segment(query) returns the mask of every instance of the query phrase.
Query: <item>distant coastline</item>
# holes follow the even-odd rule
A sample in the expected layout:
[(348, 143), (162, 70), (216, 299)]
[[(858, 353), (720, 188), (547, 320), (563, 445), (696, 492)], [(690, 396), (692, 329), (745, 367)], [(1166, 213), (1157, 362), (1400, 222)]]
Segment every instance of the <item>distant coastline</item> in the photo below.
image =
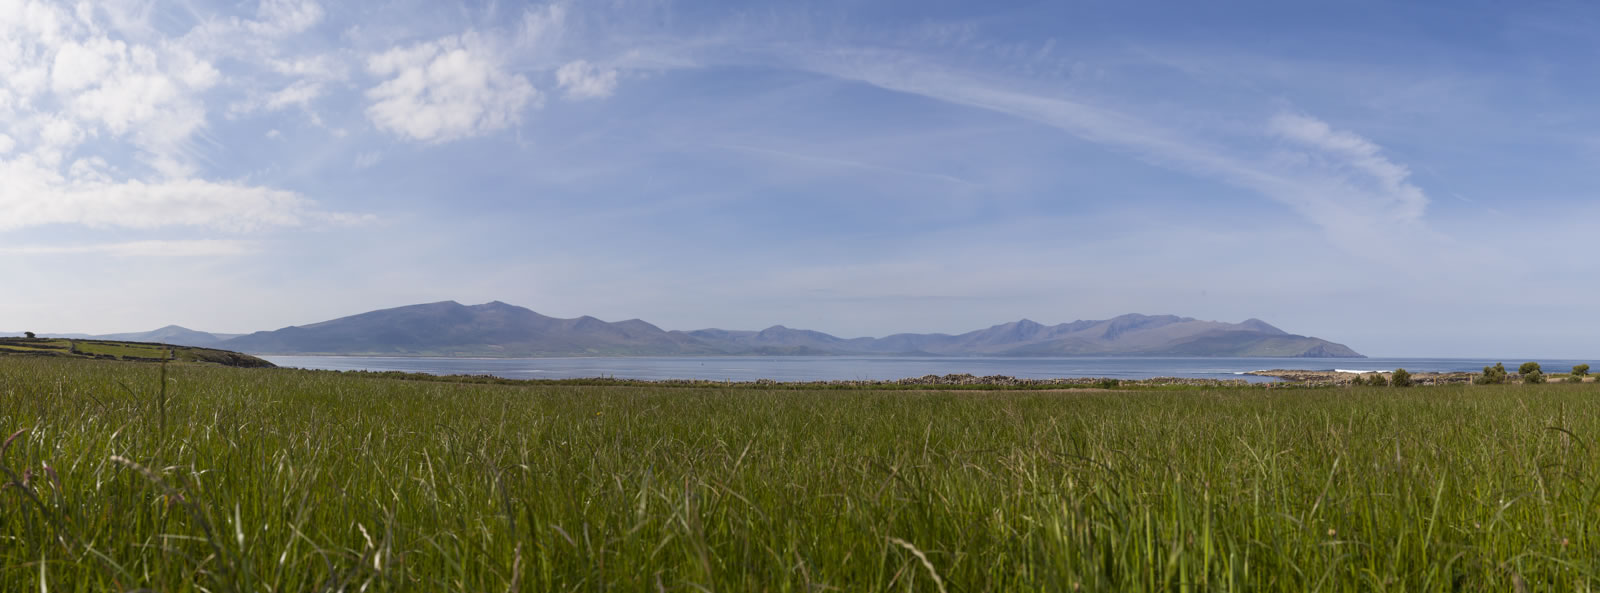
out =
[[(1084, 378), (1145, 379), (1164, 376), (1203, 379), (1239, 379), (1254, 382), (1279, 381), (1283, 379), (1246, 374), (1261, 369), (1307, 368), (1318, 369), (1346, 368), (1384, 370), (1403, 367), (1418, 373), (1471, 373), (1495, 362), (1476, 359), (1319, 359), (1188, 357), (928, 357), (868, 356), (770, 357), (754, 356), (472, 358), (429, 357), (287, 356), (264, 356), (280, 366), (333, 370), (361, 370), (411, 372), (445, 375), (461, 374), (490, 375), (514, 379), (591, 378), (599, 377), (645, 380), (781, 381), (896, 380), (934, 375), (967, 374), (978, 376), (1009, 376), (1021, 379), (1079, 379)], [(1567, 368), (1585, 361), (1547, 360), (1548, 368)]]
[(760, 359), (765, 358), (855, 358), (866, 357), (919, 359), (1093, 359), (1103, 358), (1116, 359), (1168, 359), (1179, 358), (1216, 360), (1270, 358), (1289, 360), (1318, 360), (1330, 358), (1364, 359), (1369, 357), (1326, 357), (1288, 356), (1276, 357), (1221, 355), (1155, 355), (1133, 354), (1029, 355), (1021, 354), (941, 354), (906, 352), (876, 353), (840, 352), (809, 354), (768, 354), (752, 352), (680, 354), (659, 355), (647, 354), (544, 353), (507, 355), (476, 353), (446, 354), (430, 353), (350, 352), (277, 352), (253, 351), (249, 353), (258, 356), (283, 356), (416, 359), (502, 360), (575, 359), (646, 359), (669, 358), (697, 359), (738, 358)]

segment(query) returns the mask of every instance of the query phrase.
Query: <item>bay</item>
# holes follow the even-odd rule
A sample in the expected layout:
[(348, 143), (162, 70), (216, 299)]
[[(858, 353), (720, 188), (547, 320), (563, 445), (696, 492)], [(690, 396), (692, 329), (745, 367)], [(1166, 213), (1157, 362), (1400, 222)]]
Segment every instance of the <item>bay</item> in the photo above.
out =
[[(613, 378), (647, 380), (688, 379), (718, 381), (753, 381), (761, 378), (782, 381), (890, 380), (912, 377), (966, 373), (979, 376), (1002, 375), (1024, 378), (1102, 377), (1120, 379), (1171, 377), (1249, 380), (1256, 383), (1272, 379), (1241, 374), (1253, 370), (1277, 369), (1387, 371), (1402, 367), (1412, 372), (1475, 372), (1501, 361), (1513, 372), (1524, 359), (1386, 358), (1345, 359), (1325, 358), (1070, 357), (1066, 358), (833, 356), (628, 357), (475, 358), (329, 356), (261, 356), (282, 367), (348, 371), (395, 371), (448, 375), (488, 375), (511, 379)], [(1546, 373), (1564, 373), (1583, 360), (1540, 360)]]

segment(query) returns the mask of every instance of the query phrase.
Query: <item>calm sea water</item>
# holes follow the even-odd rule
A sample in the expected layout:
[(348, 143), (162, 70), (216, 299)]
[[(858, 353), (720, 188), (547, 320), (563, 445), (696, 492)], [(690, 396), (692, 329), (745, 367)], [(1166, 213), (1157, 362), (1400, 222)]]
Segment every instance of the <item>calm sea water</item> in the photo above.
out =
[[(455, 374), (489, 375), (513, 379), (608, 377), (645, 380), (684, 379), (747, 381), (765, 378), (780, 381), (889, 380), (935, 374), (1007, 375), (1022, 378), (1106, 377), (1124, 379), (1138, 379), (1164, 376), (1262, 381), (1270, 379), (1240, 375), (1247, 371), (1267, 369), (1342, 370), (1391, 370), (1401, 367), (1413, 372), (1479, 371), (1484, 366), (1504, 361), (1513, 372), (1522, 360), (1441, 359), (1435, 358), (1378, 358), (1356, 359), (1087, 357), (1053, 358), (836, 356), (736, 357), (593, 357), (491, 359), (479, 358), (312, 356), (263, 356), (278, 366), (333, 370), (402, 371), (444, 375)], [(1565, 372), (1573, 365), (1590, 361), (1540, 360), (1546, 372)]]

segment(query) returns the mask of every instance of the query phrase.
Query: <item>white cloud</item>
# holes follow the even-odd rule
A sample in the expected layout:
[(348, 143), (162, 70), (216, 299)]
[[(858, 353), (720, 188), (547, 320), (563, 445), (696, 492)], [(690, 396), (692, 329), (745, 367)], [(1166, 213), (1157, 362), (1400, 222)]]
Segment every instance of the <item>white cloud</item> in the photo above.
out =
[(222, 78), (221, 73), (209, 63), (200, 59), (191, 52), (187, 51), (173, 53), (170, 58), (173, 64), (171, 71), (188, 87), (195, 90), (206, 90), (218, 83)]
[(524, 51), (539, 54), (547, 54), (562, 41), (566, 28), (566, 8), (559, 4), (550, 4), (540, 8), (529, 8), (524, 11), (521, 26), (515, 36), (517, 48)]
[[(257, 66), (283, 75), (320, 80), (342, 79), (348, 69), (339, 59), (338, 53), (320, 54), (308, 49), (317, 45), (290, 41), (296, 37), (303, 35), (323, 21), (325, 12), (319, 3), (313, 0), (260, 0), (254, 18), (223, 17), (194, 10), (200, 23), (180, 36), (167, 39), (168, 44), (204, 54), (215, 60), (227, 59)], [(135, 23), (120, 27), (154, 31), (148, 10), (141, 15), (125, 18)]]
[(369, 57), (367, 67), (369, 73), (389, 78), (366, 93), (372, 103), (365, 112), (377, 127), (397, 135), (424, 142), (444, 142), (483, 134), (508, 127), (518, 122), (523, 108), (540, 106), (541, 95), (523, 75), (508, 73), (500, 56), (473, 32), (389, 51)]
[(173, 257), (234, 256), (254, 253), (258, 250), (255, 243), (249, 241), (208, 239), (204, 240), (153, 240), (77, 245), (46, 245), (0, 246), (0, 254), (17, 255), (59, 255), (94, 254), (124, 257)]
[(275, 226), (295, 226), (330, 216), (317, 212), (310, 201), (293, 192), (249, 186), (240, 183), (185, 179), (146, 182), (138, 180), (111, 181), (102, 161), (75, 161), (69, 178), (26, 158), (0, 163), (0, 177), (7, 181), (0, 188), (0, 231), (55, 224), (74, 224), (97, 228), (124, 228), (147, 229), (178, 226), (199, 227), (234, 232), (247, 232)]
[(89, 157), (74, 161), (68, 169), (67, 177), (72, 180), (105, 183), (112, 182), (111, 167), (102, 157)]
[[(316, 0), (259, 0), (254, 18), (202, 18), (201, 23), (180, 37), (170, 40), (171, 45), (203, 53), (218, 61), (227, 60), (260, 68), (255, 76), (238, 76), (239, 69), (229, 70), (238, 80), (229, 81), (248, 90), (247, 99), (229, 104), (225, 114), (230, 118), (262, 111), (277, 111), (289, 106), (299, 107), (316, 125), (322, 125), (321, 117), (312, 107), (312, 101), (326, 94), (325, 83), (346, 80), (350, 68), (340, 51), (323, 53), (305, 49), (317, 45), (291, 41), (298, 36), (304, 36), (326, 18), (326, 12)], [(194, 67), (185, 73), (186, 80), (219, 80), (221, 74)], [(268, 72), (283, 76), (276, 80)]]
[(56, 93), (61, 94), (79, 90), (103, 78), (112, 69), (111, 59), (125, 54), (125, 45), (105, 38), (91, 39), (87, 44), (67, 43), (61, 46), (55, 56), (52, 68), (52, 88)]
[(311, 103), (323, 94), (323, 87), (320, 83), (307, 80), (299, 80), (288, 86), (264, 96), (258, 96), (248, 100), (235, 103), (228, 108), (229, 118), (259, 111), (276, 112), (289, 107), (299, 107), (312, 117), (314, 121), (320, 121), (311, 108)]
[(266, 97), (265, 105), (267, 109), (275, 111), (291, 106), (298, 106), (302, 108), (307, 108), (311, 102), (322, 94), (322, 88), (320, 84), (307, 81), (299, 81)]
[[(249, 99), (231, 104), (227, 111), (227, 117), (231, 119), (260, 112), (274, 113), (293, 107), (304, 113), (311, 123), (318, 126), (323, 126), (322, 118), (311, 105), (324, 94), (324, 85), (305, 78), (279, 90), (263, 95), (255, 95)], [(276, 138), (279, 132), (275, 129), (268, 132), (268, 138)]]
[(313, 0), (261, 0), (258, 9), (256, 21), (248, 23), (248, 29), (267, 36), (276, 37), (299, 33), (307, 30), (322, 20), (324, 12), (321, 6)]
[[(1270, 130), (1277, 135), (1318, 151), (1316, 157), (1324, 166), (1341, 167), (1360, 173), (1362, 178), (1349, 177), (1353, 185), (1358, 184), (1368, 186), (1351, 188), (1372, 194), (1381, 201), (1389, 202), (1396, 219), (1409, 221), (1420, 218), (1429, 201), (1422, 191), (1408, 181), (1410, 172), (1407, 167), (1393, 163), (1383, 156), (1381, 147), (1354, 133), (1333, 129), (1323, 121), (1304, 115), (1281, 114), (1271, 119)], [(1309, 153), (1301, 153), (1310, 161), (1312, 157)]]
[(565, 90), (567, 98), (577, 100), (608, 97), (612, 95), (617, 85), (617, 71), (613, 69), (602, 69), (584, 60), (575, 60), (564, 65), (556, 71), (558, 85)]
[(344, 63), (329, 55), (318, 55), (284, 59), (270, 59), (266, 62), (269, 69), (279, 74), (290, 76), (302, 77), (313, 80), (344, 80), (348, 75), (347, 69)]
[[(313, 202), (295, 192), (199, 177), (197, 160), (205, 159), (196, 141), (206, 124), (205, 91), (224, 81), (223, 75), (184, 38), (164, 38), (140, 21), (149, 17), (101, 6), (114, 22), (107, 28), (95, 22), (97, 7), (82, 3), (74, 11), (56, 4), (21, 0), (0, 0), (0, 120), (7, 128), (0, 147), (0, 232), (46, 225), (79, 225), (94, 228), (133, 228), (196, 227), (232, 232), (301, 225), (316, 221), (349, 221), (357, 218), (318, 211)], [(259, 27), (263, 32), (284, 33), (304, 30), (321, 19), (321, 8), (314, 3), (269, 0), (261, 5)], [(262, 100), (271, 109), (307, 104), (322, 93), (317, 83), (296, 83)], [(147, 244), (123, 244), (122, 252), (155, 249)], [(131, 30), (131, 38), (115, 36)]]
[(71, 12), (57, 4), (16, 0), (0, 9), (0, 116), (10, 121), (12, 137), (21, 152), (32, 154), (41, 164), (61, 164), (65, 155), (92, 140), (125, 143), (136, 150), (141, 160), (164, 176), (181, 177), (190, 174), (188, 139), (205, 124), (205, 107), (197, 95), (219, 82), (219, 71), (182, 45), (168, 42), (139, 43), (114, 38), (94, 22), (93, 6)]
[[(124, 61), (115, 73), (102, 79), (98, 83), (71, 97), (67, 102), (71, 107), (69, 112), (82, 122), (101, 124), (114, 135), (121, 135), (132, 131), (134, 127), (162, 118), (168, 110), (191, 107), (176, 105), (183, 101), (179, 88), (172, 79), (145, 67), (155, 61), (148, 49), (135, 48), (133, 59), (138, 60), (138, 65)], [(198, 125), (198, 120), (179, 123), (186, 128), (181, 131), (187, 133), (189, 125)]]

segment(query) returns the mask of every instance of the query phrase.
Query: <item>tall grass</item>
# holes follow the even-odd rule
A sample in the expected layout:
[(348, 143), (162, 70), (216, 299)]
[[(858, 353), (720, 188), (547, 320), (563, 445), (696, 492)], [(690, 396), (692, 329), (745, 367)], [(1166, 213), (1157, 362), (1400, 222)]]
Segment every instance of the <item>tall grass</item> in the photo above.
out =
[(1323, 591), (1590, 590), (1597, 579), (1600, 422), (1595, 385), (1481, 386), (1393, 389), (1129, 391), (1113, 393), (848, 391), (472, 385), (365, 378), (322, 372), (171, 366), (164, 383), (154, 364), (0, 357), (0, 436), (18, 432), (0, 458), (0, 590), (97, 591), (594, 591)]

